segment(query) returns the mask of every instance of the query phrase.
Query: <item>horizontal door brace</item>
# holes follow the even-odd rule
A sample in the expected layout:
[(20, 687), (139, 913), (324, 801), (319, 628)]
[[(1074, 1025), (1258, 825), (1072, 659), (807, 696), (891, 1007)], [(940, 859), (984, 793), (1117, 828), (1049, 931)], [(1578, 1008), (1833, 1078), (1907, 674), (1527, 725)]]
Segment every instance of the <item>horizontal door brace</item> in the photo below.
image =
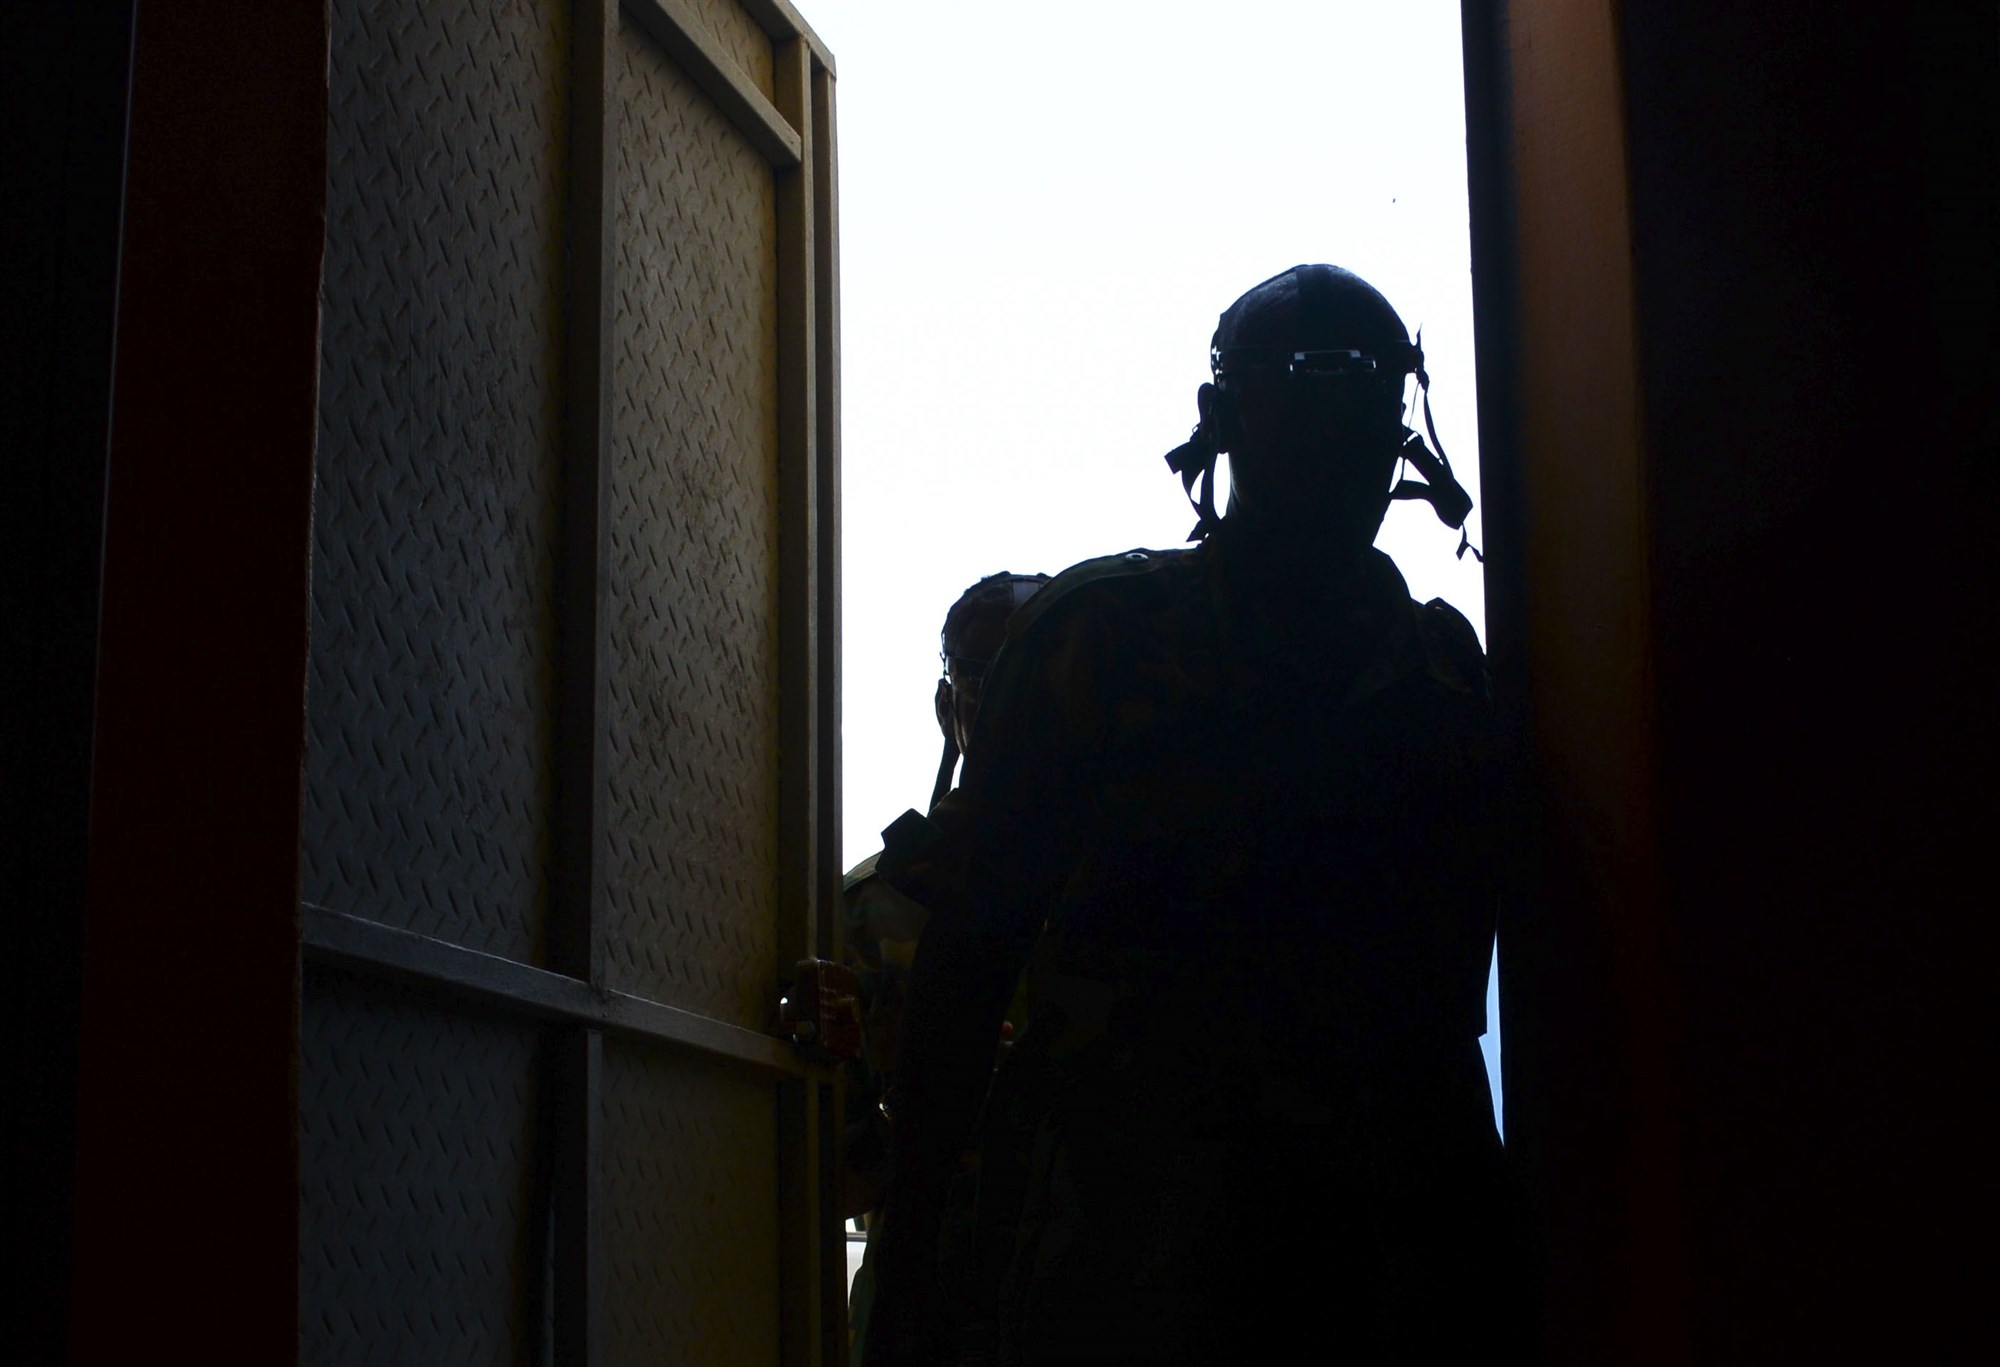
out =
[(622, 0), (622, 10), (659, 44), (773, 168), (783, 170), (802, 164), (803, 144), (800, 133), (724, 52), (682, 0)]
[(590, 986), (588, 982), (310, 903), (302, 905), (302, 947), (306, 962), (342, 968), (377, 978), (422, 986), (532, 1019), (565, 1022), (603, 1030), (606, 1035), (665, 1048), (684, 1049), (778, 1075), (832, 1081), (832, 1071), (808, 1064), (788, 1041), (642, 997)]

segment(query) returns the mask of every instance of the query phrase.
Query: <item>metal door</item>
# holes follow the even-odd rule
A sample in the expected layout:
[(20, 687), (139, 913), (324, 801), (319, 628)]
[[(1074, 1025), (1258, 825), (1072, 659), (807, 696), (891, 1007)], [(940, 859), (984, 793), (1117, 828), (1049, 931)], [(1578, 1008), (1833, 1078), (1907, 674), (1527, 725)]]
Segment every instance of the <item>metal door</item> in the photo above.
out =
[(838, 1221), (820, 1203), (839, 1127), (833, 1085), (773, 1033), (789, 965), (836, 951), (837, 823), (835, 247), (831, 56), (784, 0), (334, 0), (303, 861), (305, 974), (301, 1029), (301, 1360), (335, 1362), (808, 1363), (842, 1355), (844, 1282)]

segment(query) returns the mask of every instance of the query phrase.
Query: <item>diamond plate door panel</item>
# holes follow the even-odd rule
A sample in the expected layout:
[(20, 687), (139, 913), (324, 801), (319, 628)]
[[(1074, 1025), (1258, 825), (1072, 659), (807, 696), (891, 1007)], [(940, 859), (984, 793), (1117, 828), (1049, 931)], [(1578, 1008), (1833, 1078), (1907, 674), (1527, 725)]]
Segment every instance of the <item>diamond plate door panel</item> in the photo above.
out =
[(526, 1361), (530, 1346), (525, 1318), (534, 1268), (531, 1172), (536, 1148), (536, 1028), (467, 1018), (388, 988), (326, 971), (308, 973), (302, 1014), (301, 1123), (301, 1362), (316, 1367), (344, 1364), (502, 1364)]
[(770, 1082), (690, 1056), (649, 1052), (607, 1041), (605, 1056), (603, 1231), (605, 1266), (606, 1367), (667, 1363), (683, 1367), (742, 1367), (777, 1363), (779, 1348), (776, 1092)]
[(756, 1029), (769, 1028), (774, 1005), (778, 798), (775, 189), (769, 168), (677, 67), (629, 23), (618, 34), (620, 122), (614, 434), (610, 494), (607, 972), (612, 986)]
[(562, 435), (561, 354), (569, 13), (565, 0), (332, 0), (328, 199), (304, 847), (305, 899), (523, 961), (543, 958), (550, 835), (554, 549)]

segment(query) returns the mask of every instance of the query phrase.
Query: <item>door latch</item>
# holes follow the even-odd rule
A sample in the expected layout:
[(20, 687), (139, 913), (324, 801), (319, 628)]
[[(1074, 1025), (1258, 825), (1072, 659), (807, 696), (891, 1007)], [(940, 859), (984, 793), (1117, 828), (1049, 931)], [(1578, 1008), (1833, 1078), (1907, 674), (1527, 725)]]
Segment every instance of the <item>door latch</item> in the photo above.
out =
[(779, 1001), (780, 1032), (802, 1048), (835, 1062), (859, 1059), (863, 1051), (863, 1027), (860, 978), (853, 969), (833, 961), (810, 959), (797, 962), (789, 990)]

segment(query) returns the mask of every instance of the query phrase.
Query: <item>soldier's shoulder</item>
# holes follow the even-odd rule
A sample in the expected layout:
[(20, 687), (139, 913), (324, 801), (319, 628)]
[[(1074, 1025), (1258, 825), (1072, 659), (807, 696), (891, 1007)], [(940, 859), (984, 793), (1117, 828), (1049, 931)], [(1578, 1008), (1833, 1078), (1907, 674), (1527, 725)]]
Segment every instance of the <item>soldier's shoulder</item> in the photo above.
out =
[(1007, 636), (1010, 641), (1048, 633), (1059, 623), (1071, 624), (1151, 610), (1185, 583), (1196, 559), (1193, 547), (1164, 550), (1138, 549), (1087, 559), (1067, 568), (1038, 591), (1009, 621)]
[(1432, 672), (1437, 678), (1455, 690), (1484, 697), (1490, 693), (1487, 661), (1476, 631), (1466, 617), (1443, 599), (1435, 598), (1417, 608), (1416, 617)]
[(1066, 697), (1087, 698), (1092, 695), (1091, 679), (1110, 667), (1136, 641), (1151, 640), (1160, 634), (1150, 629), (1177, 604), (1185, 602), (1185, 586), (1193, 581), (1196, 562), (1192, 549), (1160, 550), (1138, 549), (1081, 561), (1057, 575), (1009, 618), (1005, 640), (988, 680), (980, 709), (980, 727), (989, 726), (988, 717), (1012, 715), (1039, 688), (1053, 686)]

